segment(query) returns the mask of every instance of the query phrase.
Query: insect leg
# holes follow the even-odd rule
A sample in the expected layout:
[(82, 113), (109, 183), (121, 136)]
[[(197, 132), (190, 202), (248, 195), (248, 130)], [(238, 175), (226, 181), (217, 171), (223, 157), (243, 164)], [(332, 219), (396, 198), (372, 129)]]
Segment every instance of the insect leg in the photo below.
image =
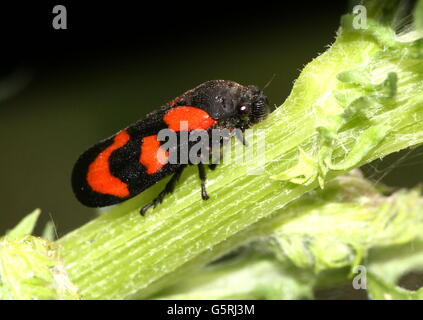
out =
[(206, 172), (203, 164), (200, 162), (198, 165), (199, 172), (199, 176), (201, 181), (201, 195), (203, 200), (208, 200), (209, 198), (209, 196), (207, 194), (205, 185), (206, 179)]
[(146, 211), (151, 207), (155, 208), (158, 204), (162, 202), (165, 196), (170, 193), (175, 189), (175, 186), (181, 175), (185, 167), (186, 166), (180, 166), (175, 173), (166, 185), (165, 187), (153, 201), (147, 204), (141, 208), (140, 213), (143, 217), (144, 216)]
[(213, 164), (210, 164), (208, 165), (209, 169), (214, 170), (216, 169), (217, 165), (217, 163)]

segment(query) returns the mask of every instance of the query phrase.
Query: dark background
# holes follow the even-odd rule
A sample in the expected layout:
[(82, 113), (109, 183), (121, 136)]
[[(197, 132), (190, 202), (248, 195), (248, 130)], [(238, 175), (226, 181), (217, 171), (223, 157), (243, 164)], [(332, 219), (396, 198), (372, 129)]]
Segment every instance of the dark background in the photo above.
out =
[[(81, 206), (74, 197), (70, 185), (70, 174), (73, 164), (81, 152), (99, 140), (111, 135), (172, 98), (202, 82), (213, 79), (229, 79), (245, 84), (253, 84), (263, 87), (275, 73), (275, 78), (266, 91), (273, 105), (280, 105), (287, 96), (302, 67), (333, 43), (341, 14), (348, 10), (348, 1), (293, 1), (276, 5), (268, 3), (204, 2), (172, 4), (157, 2), (140, 5), (130, 1), (78, 3), (61, 1), (52, 3), (32, 4), (0, 5), (0, 140), (1, 144), (0, 171), (0, 235), (12, 227), (24, 216), (36, 208), (42, 208), (43, 214), (38, 231), (51, 216), (60, 236), (92, 219), (97, 211)], [(373, 164), (366, 169), (370, 176), (396, 186), (412, 186), (421, 181), (421, 163), (403, 165), (407, 159), (419, 160), (415, 153), (397, 155), (387, 164)], [(68, 13), (68, 30), (53, 30), (53, 6), (57, 4), (65, 5)], [(394, 160), (403, 157), (401, 163)]]

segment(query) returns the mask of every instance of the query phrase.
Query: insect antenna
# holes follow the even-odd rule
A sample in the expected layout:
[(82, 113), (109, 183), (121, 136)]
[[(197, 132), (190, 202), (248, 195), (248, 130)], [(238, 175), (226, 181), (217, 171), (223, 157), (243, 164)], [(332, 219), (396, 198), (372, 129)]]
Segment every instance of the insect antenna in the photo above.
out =
[(274, 73), (270, 79), (265, 85), (262, 90), (264, 91), (268, 86), (272, 83), (276, 76), (276, 73)]

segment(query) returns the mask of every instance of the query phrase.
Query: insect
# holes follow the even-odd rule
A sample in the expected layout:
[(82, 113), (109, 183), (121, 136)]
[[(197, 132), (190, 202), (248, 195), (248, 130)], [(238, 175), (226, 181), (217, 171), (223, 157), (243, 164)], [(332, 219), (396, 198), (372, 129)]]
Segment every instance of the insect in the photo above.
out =
[[(243, 133), (248, 128), (264, 119), (269, 113), (267, 98), (263, 92), (255, 86), (244, 86), (232, 81), (220, 80), (212, 80), (204, 83), (188, 91), (161, 107), (150, 113), (144, 118), (90, 148), (79, 157), (73, 169), (72, 176), (72, 185), (76, 198), (83, 204), (90, 207), (103, 207), (119, 203), (135, 196), (167, 176), (173, 174), (170, 180), (154, 200), (140, 209), (142, 216), (151, 207), (155, 207), (162, 202), (165, 196), (173, 191), (177, 182), (186, 166), (193, 164), (193, 161), (183, 162), (178, 160), (173, 162), (169, 161), (171, 147), (166, 152), (163, 148), (165, 142), (159, 139), (159, 133), (165, 129), (175, 133), (178, 139), (176, 144), (172, 149), (176, 150), (185, 146), (189, 151), (193, 146), (193, 142), (181, 142), (182, 133), (191, 133), (198, 130), (209, 133), (213, 130), (227, 129), (237, 132), (236, 137), (246, 144)], [(206, 179), (205, 161), (198, 161), (197, 165), (201, 182), (201, 194), (203, 201), (209, 198), (205, 188)], [(209, 165), (210, 169), (215, 169), (216, 163)]]

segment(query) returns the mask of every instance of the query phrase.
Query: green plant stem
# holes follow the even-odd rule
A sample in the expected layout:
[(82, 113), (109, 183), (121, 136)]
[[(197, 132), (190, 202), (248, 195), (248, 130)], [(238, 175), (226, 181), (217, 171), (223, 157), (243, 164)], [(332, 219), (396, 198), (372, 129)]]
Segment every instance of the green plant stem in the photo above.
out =
[[(351, 29), (344, 25), (332, 47), (304, 68), (287, 101), (255, 128), (264, 130), (266, 145), (264, 174), (248, 175), (247, 170), (254, 160), (241, 163), (239, 154), (235, 154), (235, 161), (222, 165), (214, 172), (209, 172), (208, 189), (211, 199), (207, 201), (200, 201), (197, 177), (192, 171), (185, 175), (175, 192), (145, 217), (140, 217), (138, 208), (150, 200), (164, 184), (159, 184), (140, 196), (112, 210), (62, 238), (58, 241), (64, 247), (63, 256), (69, 277), (86, 299), (116, 299), (145, 297), (175, 280), (186, 271), (207, 263), (246, 239), (237, 239), (237, 234), (280, 209), (298, 197), (350, 169), (397, 151), (423, 142), (423, 64), (421, 56), (411, 57), (415, 49), (421, 55), (421, 47), (413, 43), (408, 46), (390, 41), (393, 36), (390, 28), (382, 28), (373, 34)], [(316, 169), (306, 183), (300, 184), (284, 181), (280, 175), (298, 164), (299, 147), (309, 156)], [(391, 82), (379, 86), (393, 72), (398, 80), (393, 91)], [(355, 73), (368, 75), (372, 81), (369, 85), (354, 78)], [(364, 115), (359, 103), (365, 103)], [(388, 41), (381, 39), (380, 35), (388, 37)], [(343, 170), (333, 170), (337, 166)], [(385, 86), (389, 92), (384, 94)], [(321, 133), (324, 128), (328, 134)]]
[(248, 253), (229, 261), (223, 262), (203, 268), (198, 272), (193, 273), (183, 281), (177, 283), (160, 295), (153, 298), (157, 299), (169, 300), (230, 299), (286, 299), (311, 298), (314, 279), (307, 271), (297, 269), (292, 266), (280, 264), (272, 255)]
[[(184, 278), (152, 297), (156, 299), (194, 299), (263, 298), (294, 299), (312, 297), (315, 289), (334, 285), (351, 283), (355, 268), (358, 264), (363, 265), (376, 276), (381, 276), (391, 284), (391, 290), (370, 290), (373, 296), (397, 291), (396, 282), (401, 276), (422, 264), (422, 251), (419, 245), (423, 228), (423, 199), (420, 195), (420, 189), (400, 190), (389, 196), (382, 195), (369, 181), (364, 179), (357, 169), (349, 174), (331, 180), (324, 190), (318, 190), (305, 195), (269, 217), (261, 220), (235, 236), (242, 244), (242, 239), (254, 240), (223, 259), (198, 270), (186, 270)], [(414, 249), (411, 256), (403, 257), (408, 250), (395, 248), (399, 244), (407, 244)], [(375, 283), (370, 278), (369, 287)], [(235, 238), (228, 243), (236, 244)], [(370, 247), (372, 254), (368, 254)], [(269, 251), (275, 254), (270, 256)]]

